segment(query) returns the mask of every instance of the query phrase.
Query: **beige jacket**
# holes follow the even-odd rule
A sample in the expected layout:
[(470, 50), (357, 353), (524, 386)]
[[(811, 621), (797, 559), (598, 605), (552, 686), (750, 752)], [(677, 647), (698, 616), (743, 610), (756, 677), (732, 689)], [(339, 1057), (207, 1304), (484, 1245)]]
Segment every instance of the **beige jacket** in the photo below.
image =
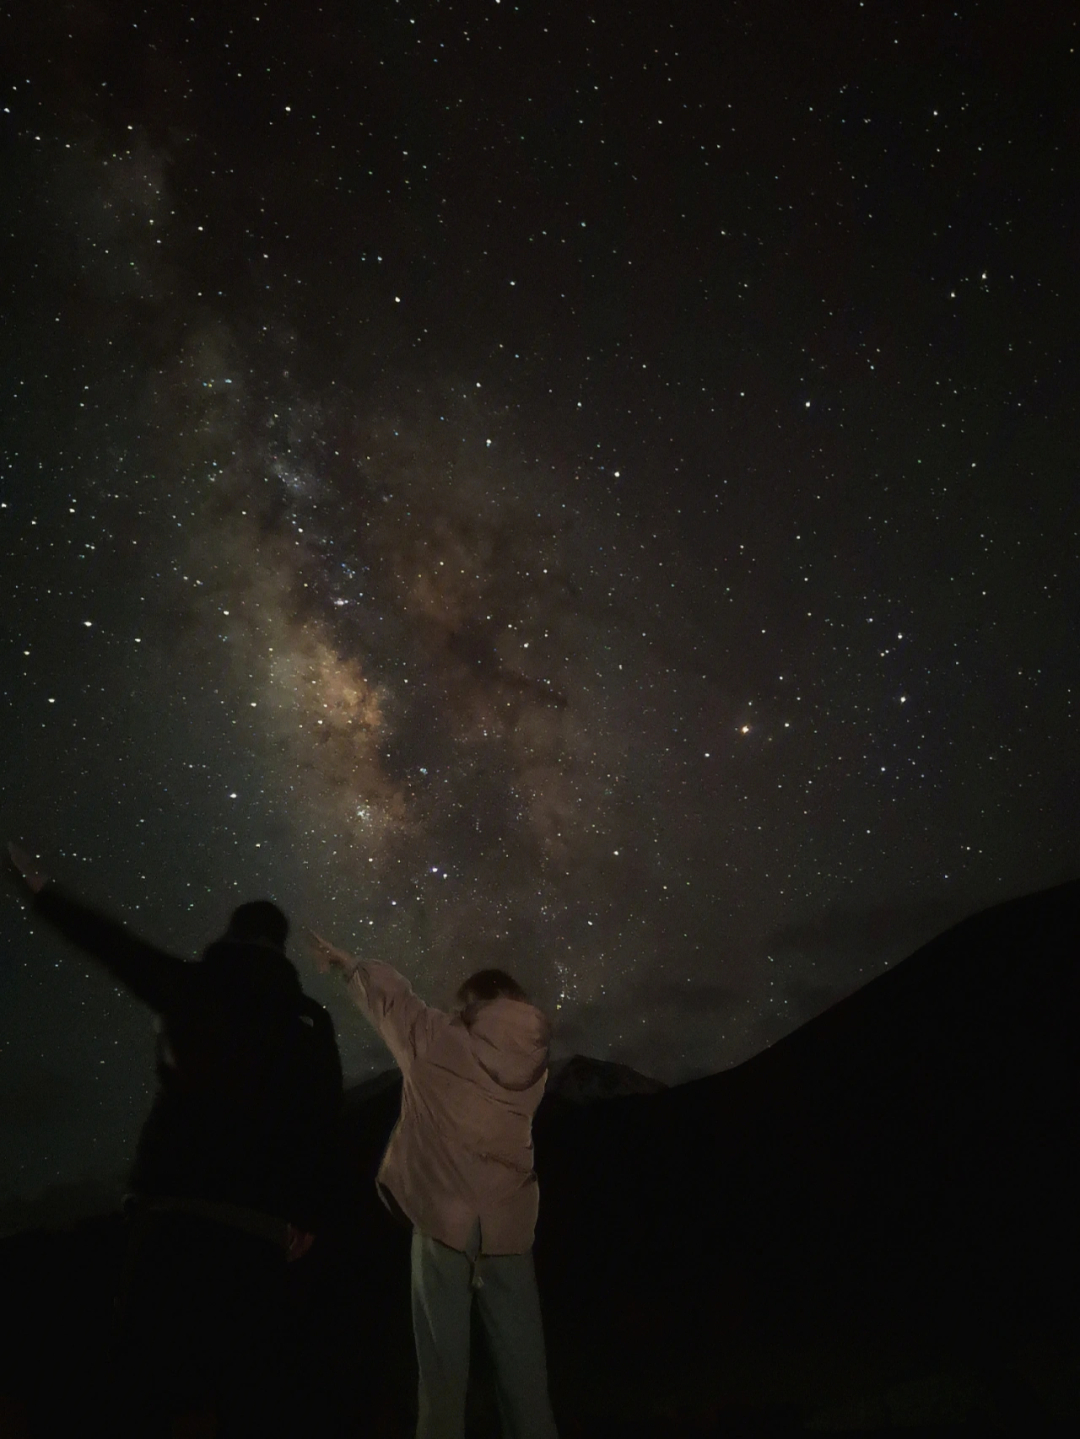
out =
[(452, 1248), (465, 1252), (479, 1220), (481, 1253), (490, 1254), (524, 1253), (532, 1246), (538, 1209), (538, 1189), (533, 1164), (532, 1121), (546, 1084), (549, 1026), (543, 1014), (531, 1004), (502, 997), (461, 1015), (444, 1013), (425, 1004), (396, 970), (376, 961), (357, 961), (348, 982), (349, 993), (383, 1038), (403, 1074), (402, 1108), (379, 1171), (378, 1182), (420, 1232)]

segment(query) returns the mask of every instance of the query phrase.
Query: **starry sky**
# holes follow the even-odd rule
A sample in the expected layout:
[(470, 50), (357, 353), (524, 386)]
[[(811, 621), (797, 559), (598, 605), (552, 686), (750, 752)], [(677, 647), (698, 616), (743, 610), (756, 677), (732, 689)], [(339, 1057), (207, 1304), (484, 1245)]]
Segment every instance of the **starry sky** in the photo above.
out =
[[(399, 964), (435, 1003), (479, 966), (510, 968), (556, 1016), (556, 1050), (618, 1059), (672, 1082), (744, 1060), (972, 909), (1077, 874), (1080, 298), (1080, 26), (1066, 5), (712, 0), (673, 5), (519, 0), (72, 4), (1, 7), (0, 695), (3, 823), (60, 878), (179, 953), (196, 954), (239, 900), (267, 896), (346, 947)], [(149, 1099), (153, 1034), (148, 1013), (27, 921), (12, 889), (0, 913), (0, 1195), (121, 1170)], [(385, 1067), (385, 1056), (295, 944), (305, 985), (334, 1010), (349, 1076)]]

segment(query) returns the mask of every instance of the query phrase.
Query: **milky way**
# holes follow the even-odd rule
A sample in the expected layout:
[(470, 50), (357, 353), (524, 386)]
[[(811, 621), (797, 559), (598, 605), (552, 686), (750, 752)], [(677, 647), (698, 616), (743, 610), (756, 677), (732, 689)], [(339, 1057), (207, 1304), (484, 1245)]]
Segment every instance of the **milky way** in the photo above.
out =
[[(683, 672), (665, 654), (668, 629), (694, 626), (685, 601), (648, 575), (618, 573), (619, 556), (637, 548), (615, 505), (608, 512), (545, 456), (524, 453), (510, 423), (476, 383), (406, 389), (372, 418), (353, 394), (254, 400), (244, 395), (240, 364), (235, 381), (223, 368), (187, 384), (214, 397), (170, 428), (191, 430), (224, 458), (177, 482), (193, 494), (184, 557), (169, 559), (170, 610), (193, 638), (195, 673), (204, 675), (217, 645), (227, 645), (224, 684), (232, 691), (259, 766), (258, 795), (287, 794), (308, 868), (328, 867), (334, 883), (315, 887), (381, 952), (445, 992), (465, 967), (497, 961), (520, 970), (557, 1008), (596, 1005), (698, 945), (705, 858), (685, 828), (711, 822), (689, 796), (684, 811), (665, 815), (661, 787), (682, 717), (710, 696), (732, 743), (746, 731), (717, 681)], [(635, 583), (634, 603), (626, 603), (612, 579)]]
[[(625, 22), (566, 5), (545, 10), (378, 4), (358, 16), (283, 8), (73, 7), (65, 31), (23, 15), (3, 83), (5, 336), (0, 507), (5, 824), (65, 880), (181, 953), (195, 954), (238, 899), (272, 894), (293, 916), (304, 983), (333, 1007), (350, 1076), (386, 1060), (303, 955), (302, 925), (401, 966), (438, 1003), (480, 965), (511, 968), (555, 1015), (557, 1052), (586, 1051), (675, 1081), (743, 1060), (974, 907), (1075, 873), (1077, 635), (1076, 276), (1065, 197), (1077, 191), (1074, 90), (1068, 37), (974, 15), (899, 17), (853, 7), (826, 23), (793, 6), (716, 6), (707, 22), (648, 6)], [(12, 1189), (120, 1170), (147, 1100), (153, 1028), (143, 1010), (24, 921), (13, 897), (4, 910), (2, 1114)]]

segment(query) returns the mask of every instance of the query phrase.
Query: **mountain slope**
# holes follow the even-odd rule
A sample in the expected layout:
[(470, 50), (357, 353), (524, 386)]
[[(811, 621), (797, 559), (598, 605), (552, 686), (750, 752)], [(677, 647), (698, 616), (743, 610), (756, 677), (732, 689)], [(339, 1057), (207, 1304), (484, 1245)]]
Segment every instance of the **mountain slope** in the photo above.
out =
[(554, 1304), (585, 1334), (603, 1335), (608, 1365), (660, 1391), (673, 1367), (702, 1371), (723, 1345), (829, 1349), (850, 1354), (864, 1341), (897, 1351), (900, 1367), (927, 1362), (915, 1352), (984, 1357), (1071, 1321), (1080, 1265), (1075, 1219), (1080, 1193), (1072, 1152), (1079, 1118), (1076, 1037), (1080, 1015), (1080, 883), (995, 906), (941, 935), (896, 967), (736, 1069), (650, 1096), (561, 1117), (557, 1132), (538, 1127), (543, 1200), (542, 1263)]

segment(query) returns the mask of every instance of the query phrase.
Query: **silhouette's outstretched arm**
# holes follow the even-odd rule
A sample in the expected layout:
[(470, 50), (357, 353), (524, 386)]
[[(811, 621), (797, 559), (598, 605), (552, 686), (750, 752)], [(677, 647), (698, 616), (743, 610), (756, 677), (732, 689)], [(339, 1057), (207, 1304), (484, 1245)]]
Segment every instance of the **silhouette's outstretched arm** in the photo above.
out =
[(139, 998), (160, 1012), (171, 1007), (190, 975), (190, 966), (184, 961), (161, 950), (135, 935), (119, 922), (103, 914), (61, 889), (22, 851), (9, 844), (9, 857), (32, 895), (31, 913), (44, 920), (70, 942), (94, 958)]
[(190, 976), (190, 966), (184, 961), (159, 949), (131, 932), (118, 922), (67, 894), (53, 883), (48, 883), (37, 896), (31, 909), (72, 943), (93, 957), (137, 997), (159, 1012), (174, 1006), (181, 989)]

